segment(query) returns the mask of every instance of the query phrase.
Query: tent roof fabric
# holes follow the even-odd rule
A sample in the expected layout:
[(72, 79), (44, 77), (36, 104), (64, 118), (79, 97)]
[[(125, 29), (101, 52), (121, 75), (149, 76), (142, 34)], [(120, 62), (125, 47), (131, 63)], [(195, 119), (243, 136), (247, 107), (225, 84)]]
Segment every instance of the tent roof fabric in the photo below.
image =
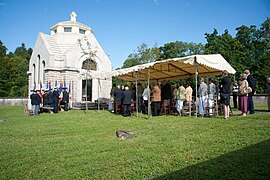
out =
[(197, 66), (197, 71), (199, 76), (210, 76), (221, 75), (222, 70), (227, 70), (231, 74), (235, 74), (235, 69), (219, 54), (213, 54), (211, 55), (194, 55), (185, 57), (169, 59), (149, 63), (135, 66), (128, 68), (116, 70), (112, 71), (112, 76), (129, 81), (135, 81), (137, 76), (137, 81), (146, 81), (148, 78), (148, 73), (150, 69), (150, 80), (166, 80), (183, 78), (187, 78), (195, 76), (196, 68)]

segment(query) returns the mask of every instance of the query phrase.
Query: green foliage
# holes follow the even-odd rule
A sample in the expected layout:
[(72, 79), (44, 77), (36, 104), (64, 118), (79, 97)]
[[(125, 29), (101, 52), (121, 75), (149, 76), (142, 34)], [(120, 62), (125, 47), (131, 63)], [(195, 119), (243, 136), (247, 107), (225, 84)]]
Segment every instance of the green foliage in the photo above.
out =
[[(236, 116), (231, 116), (229, 120), (225, 121), (220, 118), (204, 118), (168, 116), (161, 116), (148, 120), (143, 118), (117, 116), (106, 111), (70, 111), (52, 115), (45, 113), (37, 117), (23, 115), (23, 107), (1, 107), (0, 109), (0, 158), (0, 179), (42, 179), (79, 179), (232, 179), (269, 179), (270, 151), (269, 147), (270, 127), (269, 114), (257, 114), (244, 117)], [(129, 130), (135, 133), (135, 138), (125, 140), (117, 138), (115, 134), (116, 130)]]
[(120, 79), (116, 77), (112, 77), (112, 84), (119, 85), (125, 85), (128, 83), (124, 80)]
[(218, 31), (215, 29), (211, 34), (207, 33), (205, 35), (207, 42), (205, 45), (205, 54), (213, 54), (218, 53), (222, 55), (236, 70), (236, 79), (239, 79), (240, 74), (246, 69), (249, 69), (255, 78), (257, 83), (257, 93), (266, 93), (267, 88), (266, 87), (267, 82), (266, 80), (269, 75), (270, 69), (270, 40), (269, 36), (270, 32), (270, 20), (268, 17), (265, 22), (262, 24), (260, 29), (257, 29), (256, 26), (252, 26), (248, 27), (243, 25), (236, 28), (237, 33), (235, 38), (233, 38), (226, 29), (222, 35), (218, 35)]
[(199, 54), (203, 54), (204, 52), (204, 45), (200, 43), (199, 44), (193, 43), (188, 43), (180, 41), (175, 41), (177, 42), (173, 42), (162, 45), (164, 46), (159, 47), (155, 44), (153, 48), (148, 48), (146, 44), (144, 42), (142, 45), (138, 46), (137, 51), (135, 51), (129, 55), (127, 59), (125, 60), (122, 68), (124, 68), (131, 67), (136, 65), (143, 64), (156, 61), (158, 60), (162, 60), (170, 58), (181, 57), (189, 55)]
[(225, 30), (223, 34), (222, 35), (218, 35), (218, 33), (216, 29), (215, 28), (212, 34), (205, 33), (206, 38), (207, 42), (205, 45), (205, 54), (221, 54), (231, 65), (231, 66), (235, 68), (237, 72), (236, 75), (237, 77), (244, 71), (245, 67), (245, 63), (246, 57), (245, 59), (245, 54), (242, 50), (242, 47), (240, 42), (229, 34), (228, 30)]
[(126, 68), (141, 64), (143, 64), (151, 62), (156, 61), (156, 59), (159, 59), (160, 55), (160, 53), (159, 48), (155, 47), (151, 48), (148, 48), (146, 44), (144, 42), (143, 44), (137, 47), (137, 51), (132, 52), (134, 53), (129, 54), (128, 58), (125, 61), (122, 68)]
[(161, 57), (161, 59), (165, 59), (172, 58), (180, 57), (197, 54), (203, 54), (204, 52), (204, 47), (202, 44), (190, 43), (180, 41), (176, 41), (176, 42), (167, 43), (160, 47)]
[(23, 44), (22, 43), (21, 47), (16, 48), (15, 52), (14, 53), (10, 52), (7, 56), (6, 51), (8, 50), (0, 40), (0, 97), (26, 97), (28, 92), (28, 75), (26, 74), (28, 69), (29, 62), (30, 56), (31, 58), (32, 49), (30, 48), (26, 49), (25, 45)]
[(214, 29), (212, 33), (205, 33), (205, 36), (207, 43), (204, 45), (200, 43), (198, 44), (190, 42), (190, 43), (178, 41), (167, 43), (159, 47), (148, 48), (146, 44), (139, 45), (137, 52), (132, 53), (124, 63), (123, 68), (154, 61), (191, 55), (200, 54), (221, 54), (236, 70), (235, 78), (239, 79), (240, 75), (245, 69), (249, 69), (255, 78), (257, 83), (257, 93), (266, 93), (267, 89), (267, 77), (269, 77), (270, 67), (270, 18), (268, 18), (261, 24), (260, 30), (255, 26), (250, 26), (250, 27), (243, 25), (236, 28), (236, 37), (232, 37), (226, 29), (223, 34), (219, 35), (217, 29)]

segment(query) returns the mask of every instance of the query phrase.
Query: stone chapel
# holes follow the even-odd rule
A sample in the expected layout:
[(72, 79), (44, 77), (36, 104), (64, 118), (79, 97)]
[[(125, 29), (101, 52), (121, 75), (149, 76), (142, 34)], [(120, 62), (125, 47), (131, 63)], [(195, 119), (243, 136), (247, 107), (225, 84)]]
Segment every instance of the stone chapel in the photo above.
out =
[[(77, 14), (73, 11), (70, 15), (70, 21), (59, 22), (50, 28), (51, 31), (50, 36), (41, 32), (39, 33), (30, 59), (28, 75), (29, 75), (29, 96), (33, 88), (39, 89), (42, 85), (42, 89), (50, 87), (53, 89), (55, 86), (62, 87), (67, 87), (70, 94), (72, 103), (84, 103), (86, 100), (92, 102), (101, 98), (109, 98), (112, 84), (111, 76), (109, 75), (112, 70), (112, 66), (108, 57), (95, 37), (91, 28), (90, 27), (76, 21)], [(29, 100), (28, 107), (30, 109), (31, 105)]]

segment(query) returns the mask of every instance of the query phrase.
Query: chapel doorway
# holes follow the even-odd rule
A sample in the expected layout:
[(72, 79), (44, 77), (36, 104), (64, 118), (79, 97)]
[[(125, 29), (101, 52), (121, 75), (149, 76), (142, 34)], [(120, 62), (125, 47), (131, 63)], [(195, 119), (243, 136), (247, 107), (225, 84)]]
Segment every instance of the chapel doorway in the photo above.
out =
[[(87, 87), (86, 84), (86, 80), (82, 80), (82, 101), (86, 101), (86, 95), (87, 97), (87, 101), (92, 101), (92, 79), (88, 79), (87, 82)], [(87, 94), (86, 92), (87, 90)]]

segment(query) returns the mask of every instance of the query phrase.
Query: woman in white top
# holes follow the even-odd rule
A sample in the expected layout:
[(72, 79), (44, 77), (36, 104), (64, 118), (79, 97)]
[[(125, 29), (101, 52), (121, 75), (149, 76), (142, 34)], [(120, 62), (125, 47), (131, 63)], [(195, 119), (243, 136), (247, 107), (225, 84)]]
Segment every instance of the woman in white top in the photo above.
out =
[(151, 91), (150, 90), (147, 86), (146, 84), (146, 87), (143, 92), (142, 95), (145, 108), (143, 108), (145, 112), (146, 113), (147, 113), (148, 101), (149, 98), (150, 100), (150, 95)]
[(213, 115), (213, 110), (214, 102), (216, 95), (216, 85), (214, 83), (214, 79), (212, 78), (210, 78), (209, 91), (208, 101), (209, 109), (209, 114), (210, 116)]

